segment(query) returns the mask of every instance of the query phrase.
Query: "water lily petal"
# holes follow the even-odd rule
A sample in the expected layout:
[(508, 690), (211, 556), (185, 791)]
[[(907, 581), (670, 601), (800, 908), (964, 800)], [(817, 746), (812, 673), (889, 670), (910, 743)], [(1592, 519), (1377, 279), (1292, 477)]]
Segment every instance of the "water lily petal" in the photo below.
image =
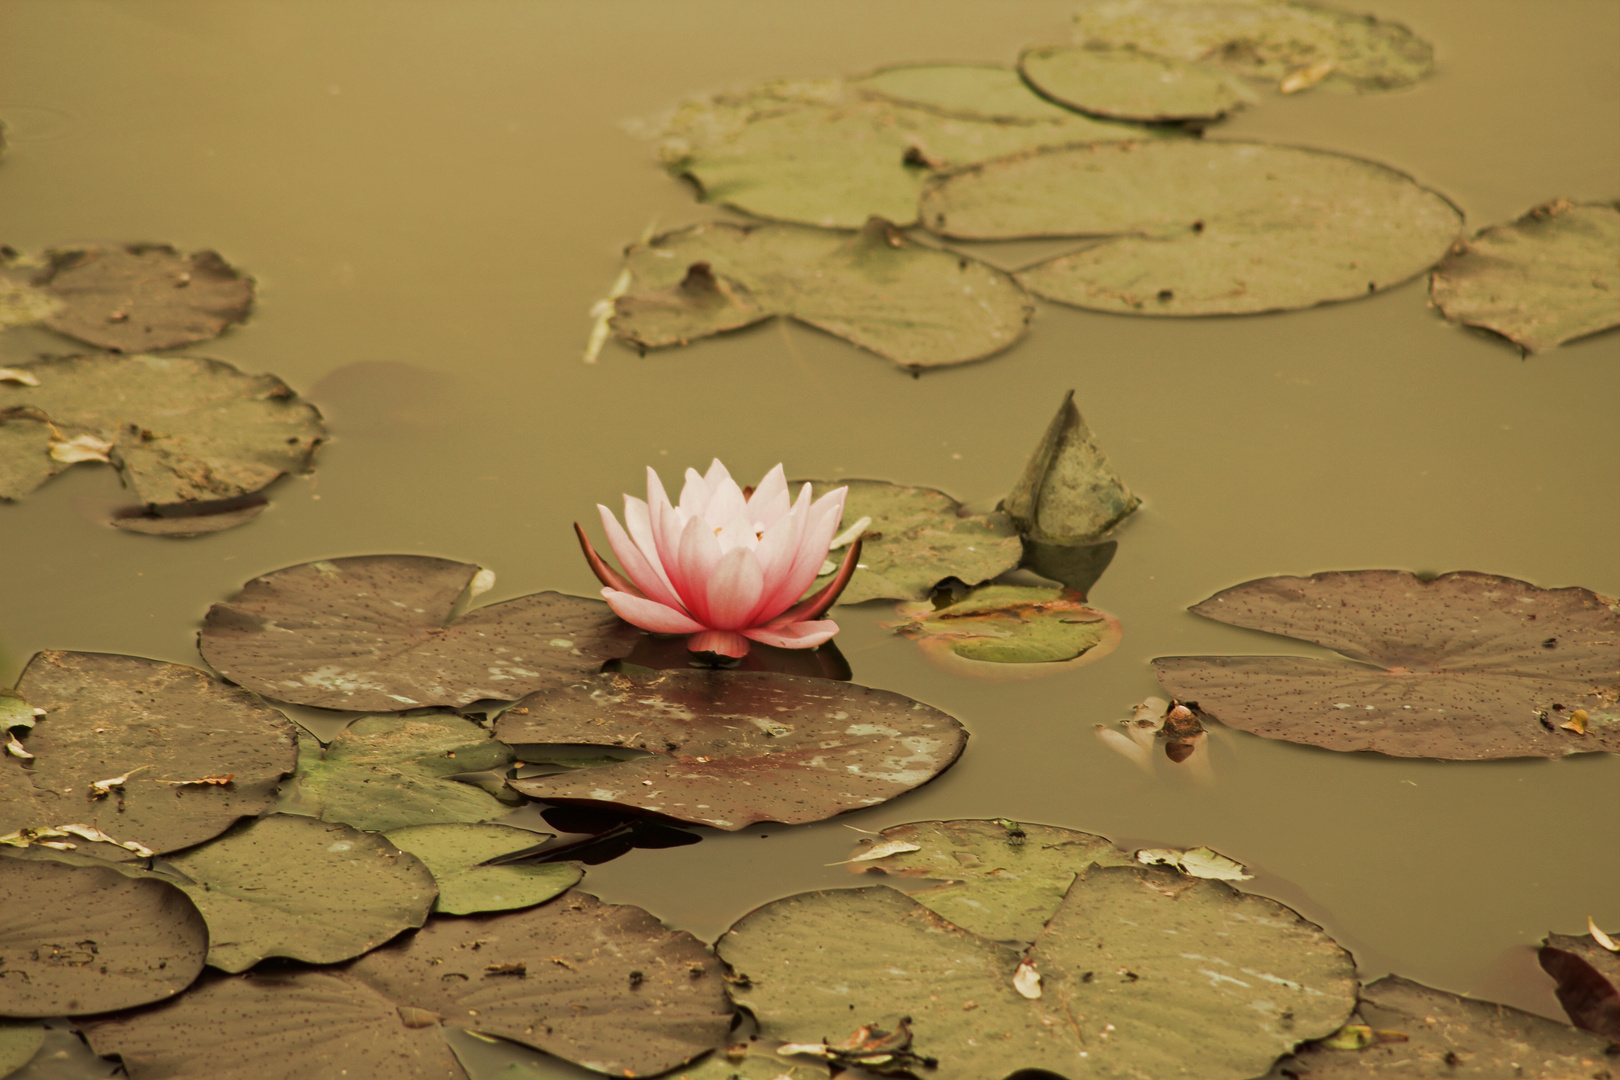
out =
[(677, 564), (679, 540), (685, 519), (671, 503), (656, 471), (648, 467), (648, 502), (652, 534), (658, 556), (657, 560), (670, 584), (674, 587), (674, 571)]
[[(605, 505), (598, 504), (599, 513), (611, 547), (625, 575), (638, 590), (652, 600), (673, 607), (680, 607), (675, 593), (663, 576), (660, 568), (650, 562)], [(609, 582), (615, 588), (621, 587)]]
[(762, 572), (764, 583), (758, 605), (750, 621), (756, 624), (770, 621), (798, 597), (792, 596), (779, 600), (778, 595), (793, 565), (800, 522), (792, 516), (784, 516), (767, 528), (754, 550)]
[(721, 546), (722, 554), (738, 547), (754, 550), (761, 540), (746, 515), (746, 511), (740, 508), (738, 513), (714, 531)]
[(732, 479), (728, 471), (718, 458), (714, 458), (704, 476), (707, 485), (712, 492), (720, 481)]
[(657, 544), (652, 526), (649, 505), (642, 500), (626, 494), (624, 512), (624, 525), (629, 536), (669, 592), (670, 597), (674, 598), (674, 590), (663, 567), (663, 560)]
[(782, 579), (778, 596), (786, 596), (788, 604), (797, 601), (814, 581), (827, 557), (830, 543), (840, 524), (847, 488), (841, 487), (825, 495), (810, 508), (810, 516), (795, 551), (793, 567)]
[(707, 581), (707, 626), (718, 629), (741, 629), (750, 625), (749, 619), (757, 605), (763, 585), (763, 576), (756, 558), (750, 548), (736, 547), (721, 557)]
[(598, 555), (581, 526), (575, 521), (574, 530), (583, 553), (593, 573), (605, 586), (639, 596), (640, 592), (632, 582), (628, 580)]
[(678, 507), (689, 517), (702, 517), (710, 498), (710, 489), (705, 479), (692, 468), (687, 468)]
[(648, 599), (634, 596), (612, 588), (604, 588), (600, 593), (615, 613), (621, 618), (635, 626), (657, 633), (689, 633), (702, 632), (705, 628), (682, 612)]
[(693, 652), (706, 652), (736, 658), (746, 655), (749, 650), (749, 641), (740, 634), (729, 630), (710, 630), (695, 634), (687, 639), (687, 648)]
[(829, 582), (810, 596), (783, 612), (772, 621), (792, 622), (819, 619), (836, 601), (848, 584), (857, 567), (864, 540), (858, 536), (847, 550), (840, 565)]
[(787, 486), (783, 466), (779, 463), (767, 473), (748, 500), (748, 515), (762, 532), (773, 525), (790, 510), (792, 501)]
[(712, 626), (707, 606), (707, 583), (722, 555), (718, 541), (710, 527), (699, 517), (690, 518), (682, 531), (675, 565), (666, 564), (672, 583), (688, 612), (706, 626)]
[[(746, 500), (740, 487), (728, 476), (710, 485), (710, 498), (704, 510), (704, 517), (711, 527), (721, 527), (734, 520), (743, 518), (746, 510)], [(746, 524), (751, 528), (751, 521)]]
[(839, 631), (836, 622), (829, 620), (814, 620), (751, 628), (740, 631), (743, 636), (763, 644), (790, 649), (813, 648), (831, 639)]

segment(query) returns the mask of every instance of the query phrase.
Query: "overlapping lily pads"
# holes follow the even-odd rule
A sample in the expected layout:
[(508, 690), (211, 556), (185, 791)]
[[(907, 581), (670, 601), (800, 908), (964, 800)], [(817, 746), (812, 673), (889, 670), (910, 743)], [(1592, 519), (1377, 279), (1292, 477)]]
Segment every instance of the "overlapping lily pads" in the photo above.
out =
[(1077, 306), (1118, 313), (1186, 316), (1286, 310), (1365, 296), (1410, 279), (1442, 259), (1457, 235), (1463, 218), (1448, 200), (1387, 166), (1335, 153), (1238, 141), (1166, 140), (1146, 143), (1099, 143), (1016, 155), (940, 177), (921, 195), (920, 218), (933, 231), (961, 239), (1005, 239), (1046, 236), (1104, 237), (1084, 249), (1031, 266), (1016, 277), (1037, 295)]
[(1077, 877), (1032, 946), (1025, 953), (961, 929), (906, 895), (884, 887), (800, 894), (768, 905), (742, 918), (717, 944), (717, 952), (737, 973), (731, 997), (758, 1018), (762, 1036), (800, 1043), (843, 1037), (863, 1024), (893, 1032), (909, 1016), (910, 1052), (934, 1063), (924, 1074), (944, 1080), (1005, 1076), (1019, 1069), (1043, 1069), (1062, 1075), (1172, 1075), (1196, 1060), (1204, 1078), (1239, 1080), (1259, 1074), (1301, 1039), (1325, 1035), (1339, 1028), (1355, 1003), (1351, 957), (1321, 930), (1282, 905), (1212, 882), (1141, 867), (1092, 867)]
[(990, 584), (973, 590), (939, 609), (926, 602), (898, 605), (903, 622), (884, 624), (915, 640), (932, 660), (955, 673), (993, 679), (1023, 678), (1056, 673), (1099, 660), (1116, 649), (1123, 631), (1117, 618), (1085, 605), (1079, 593), (1061, 588)]
[[(864, 532), (860, 565), (839, 601), (847, 604), (882, 598), (920, 600), (928, 598), (938, 583), (949, 577), (974, 585), (1018, 566), (1023, 547), (1013, 522), (1000, 512), (981, 515), (967, 514), (956, 500), (935, 489), (899, 485), (877, 480), (811, 480), (816, 498), (838, 486), (848, 486), (844, 517), (846, 523), (869, 517), (870, 523)], [(817, 588), (831, 578), (818, 579)]]
[(1046, 46), (1026, 50), (1019, 59), (1019, 71), (1027, 82), (1044, 96), (1085, 113), (1117, 119), (1150, 122), (1218, 120), (1245, 102), (1250, 96), (1237, 80), (1214, 66), (1151, 55), (1132, 48), (1117, 49), (1079, 46)]
[(195, 906), (177, 887), (160, 881), (131, 878), (108, 866), (70, 866), (61, 862), (0, 858), (0, 909), (6, 912), (0, 935), (0, 1017), (45, 1017), (89, 1014), (159, 1001), (181, 992), (201, 973), (209, 946), (208, 932)]
[(790, 316), (914, 369), (966, 362), (1000, 352), (1022, 336), (1034, 309), (1031, 301), (1010, 275), (978, 261), (915, 242), (888, 222), (874, 218), (852, 236), (792, 225), (739, 226), (719, 222), (679, 230), (631, 247), (626, 254), (632, 281), (629, 292), (616, 300), (612, 327), (625, 340), (644, 347), (670, 346), (779, 315)]
[(284, 810), (373, 831), (387, 831), (408, 826), (483, 821), (506, 813), (511, 807), (480, 787), (450, 779), (458, 774), (502, 769), (515, 758), (511, 750), (479, 725), (451, 712), (431, 712), (399, 717), (364, 717), (349, 725), (322, 749), (306, 742)]
[(250, 581), (234, 600), (211, 607), (198, 640), (204, 658), (227, 678), (276, 699), (319, 707), (372, 712), (399, 711), (425, 706), (459, 706), (486, 699), (513, 700), (533, 690), (596, 670), (602, 662), (627, 654), (641, 633), (612, 614), (604, 602), (545, 591), (451, 616), (456, 603), (481, 572), (475, 565), (426, 556), (376, 555), (323, 560), (277, 570)]
[(408, 826), (389, 831), (387, 840), (422, 860), (437, 881), (439, 894), (433, 910), (440, 913), (458, 915), (523, 908), (548, 901), (577, 883), (584, 873), (576, 864), (561, 862), (518, 862), (502, 865), (482, 865), (490, 860), (532, 847), (551, 836), (500, 824), (449, 823)]
[(1288, 93), (1330, 78), (1363, 90), (1393, 89), (1413, 84), (1428, 74), (1433, 64), (1433, 47), (1402, 25), (1329, 8), (1283, 0), (1089, 0), (1075, 16), (1075, 39), (1091, 44), (1130, 47), (1167, 58), (1215, 63), (1230, 71), (1269, 82)]
[(1543, 352), (1566, 342), (1620, 325), (1620, 204), (1575, 204), (1562, 199), (1537, 207), (1512, 223), (1491, 226), (1455, 245), (1431, 277), (1431, 299), (1449, 319), (1496, 332), (1531, 352)]
[(319, 413), (273, 375), (248, 375), (221, 361), (191, 357), (119, 356), (100, 354), (33, 361), (15, 365), (0, 382), (0, 498), (17, 500), (77, 461), (113, 463), (140, 502), (156, 507), (237, 499), (261, 490), (283, 474), (305, 471), (325, 433)]
[[(1106, 122), (1058, 110), (1026, 90), (1018, 92), (1015, 72), (976, 65), (931, 65), (928, 72), (874, 74), (852, 88), (837, 80), (779, 81), (685, 105), (675, 113), (665, 132), (661, 154), (668, 168), (697, 182), (707, 201), (724, 203), (755, 216), (828, 228), (858, 229), (874, 214), (904, 227), (917, 221), (917, 196), (924, 183), (938, 171), (1038, 147), (1089, 141), (1154, 137), (1143, 128)], [(911, 104), (886, 96), (895, 92), (919, 103)]]
[(1155, 675), (1168, 692), (1230, 726), (1260, 735), (1340, 750), (1371, 750), (1395, 756), (1467, 759), (1563, 755), (1592, 751), (1620, 751), (1620, 604), (1581, 588), (1542, 589), (1515, 579), (1464, 571), (1426, 580), (1401, 571), (1347, 571), (1259, 579), (1222, 591), (1190, 610), (1218, 621), (1309, 641), (1341, 652), (1347, 661), (1288, 656), (1165, 657), (1154, 660)]
[[(13, 754), (0, 759), (0, 832), (90, 822), (115, 839), (160, 852), (176, 850), (213, 838), (240, 818), (257, 814), (271, 807), (280, 778), (294, 769), (297, 750), (292, 724), (249, 692), (223, 684), (196, 669), (132, 656), (49, 651), (35, 655), (19, 680), (18, 690), (31, 705), (47, 710), (19, 740), (31, 758), (26, 763)], [(95, 853), (110, 858), (129, 858), (131, 851), (98, 842)], [(66, 839), (87, 851), (87, 837)]]
[(733, 831), (763, 820), (801, 824), (883, 802), (926, 783), (954, 763), (968, 737), (955, 718), (896, 693), (823, 680), (753, 672), (666, 671), (646, 674), (610, 673), (529, 696), (502, 714), (496, 725), (496, 737), (511, 743), (578, 744), (641, 750), (647, 755), (563, 774), (508, 782), (517, 791), (547, 801), (602, 803)]
[(1074, 404), (1072, 390), (1067, 393), (1016, 484), (1000, 506), (1028, 540), (1036, 545), (1089, 545), (1133, 513), (1142, 504), (1117, 475)]
[[(1620, 954), (1613, 949), (1614, 941), (1594, 926), (1588, 934), (1581, 936), (1549, 934), (1538, 954), (1539, 964), (1557, 983), (1556, 993), (1561, 1004), (1576, 1026), (1620, 1044)], [(1596, 940), (1600, 934), (1607, 942)]]

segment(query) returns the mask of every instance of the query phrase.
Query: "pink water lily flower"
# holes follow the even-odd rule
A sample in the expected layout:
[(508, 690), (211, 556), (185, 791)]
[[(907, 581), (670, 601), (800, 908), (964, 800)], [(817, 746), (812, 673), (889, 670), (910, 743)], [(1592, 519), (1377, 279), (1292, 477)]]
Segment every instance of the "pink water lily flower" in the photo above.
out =
[(847, 488), (836, 489), (811, 502), (811, 484), (804, 484), (796, 500), (791, 499), (783, 468), (777, 464), (752, 491), (740, 487), (717, 458), (703, 476), (688, 468), (678, 506), (671, 503), (656, 472), (649, 467), (647, 501), (626, 495), (623, 527), (606, 506), (598, 506), (611, 549), (625, 572), (621, 575), (599, 557), (577, 522), (575, 528), (588, 562), (605, 587), (601, 593), (615, 613), (629, 623), (656, 633), (687, 634), (690, 651), (739, 658), (748, 652), (751, 641), (792, 649), (814, 648), (837, 633), (837, 623), (821, 618), (836, 600), (856, 568), (861, 542), (855, 539), (832, 580), (812, 596), (801, 599), (824, 565), (843, 513)]

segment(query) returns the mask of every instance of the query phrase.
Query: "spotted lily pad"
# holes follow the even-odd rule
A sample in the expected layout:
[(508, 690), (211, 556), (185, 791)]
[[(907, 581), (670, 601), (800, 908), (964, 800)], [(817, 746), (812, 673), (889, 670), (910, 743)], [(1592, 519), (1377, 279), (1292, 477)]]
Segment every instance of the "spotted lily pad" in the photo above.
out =
[(1468, 240), (1458, 242), (1431, 275), (1431, 299), (1449, 319), (1496, 332), (1531, 352), (1545, 351), (1566, 342), (1620, 325), (1620, 204), (1575, 204), (1562, 199), (1537, 207), (1512, 223), (1487, 227)]
[(524, 908), (550, 900), (578, 882), (584, 873), (577, 865), (563, 862), (519, 862), (502, 865), (482, 865), (486, 861), (530, 848), (551, 835), (498, 824), (449, 823), (408, 826), (389, 831), (386, 838), (397, 847), (416, 856), (429, 868), (438, 884), (439, 893), (434, 911), (457, 915)]
[(852, 237), (794, 225), (740, 226), (718, 222), (679, 230), (631, 247), (626, 256), (632, 279), (629, 293), (618, 298), (612, 325), (623, 339), (646, 348), (674, 345), (778, 315), (790, 316), (914, 369), (972, 361), (1003, 350), (1023, 335), (1034, 306), (1010, 275), (978, 261), (915, 242), (886, 221), (874, 218)]
[[(1229, 588), (1190, 609), (1220, 622), (1306, 640), (1339, 651), (1348, 661), (1289, 656), (1164, 657), (1154, 660), (1155, 675), (1172, 697), (1197, 702), (1205, 713), (1241, 731), (1338, 750), (1371, 750), (1394, 756), (1466, 759), (1563, 755), (1591, 751), (1620, 751), (1620, 604), (1581, 588), (1544, 589), (1510, 578), (1464, 571), (1425, 580), (1406, 572), (1367, 570), (1265, 578)], [(1583, 724), (1563, 727), (1580, 710)]]
[(325, 964), (347, 960), (373, 948), (406, 929), (421, 926), (433, 906), (437, 891), (433, 876), (417, 858), (399, 850), (384, 837), (347, 826), (277, 813), (239, 826), (212, 842), (169, 857), (168, 863), (190, 881), (181, 884), (208, 922), (210, 941), (208, 964), (229, 972), (241, 972), (268, 956), (284, 957)]
[(324, 560), (281, 569), (252, 580), (235, 599), (211, 607), (198, 640), (204, 659), (228, 678), (272, 698), (325, 708), (377, 712), (431, 706), (459, 706), (485, 699), (514, 699), (538, 688), (596, 670), (603, 661), (627, 654), (641, 632), (617, 619), (603, 602), (546, 591), (483, 607), (452, 618), (453, 607), (481, 571), (474, 565), (425, 556), (379, 555)]
[(1137, 509), (1141, 502), (1120, 480), (1074, 404), (1072, 389), (1063, 401), (1019, 479), (1001, 507), (1027, 539), (1038, 545), (1088, 545), (1116, 526)]
[(510, 807), (481, 788), (449, 778), (458, 774), (503, 768), (514, 759), (510, 747), (493, 739), (480, 725), (448, 711), (397, 717), (366, 717), (353, 722), (322, 749), (307, 745), (284, 810), (372, 831), (384, 831), (419, 825), (482, 821), (508, 812)]
[[(223, 684), (194, 668), (135, 657), (106, 654), (45, 651), (32, 657), (16, 689), (33, 706), (47, 710), (19, 740), (33, 758), (26, 763), (11, 754), (0, 760), (0, 831), (96, 822), (104, 834), (160, 852), (173, 851), (216, 837), (240, 818), (259, 814), (273, 805), (278, 780), (295, 767), (297, 739), (288, 720), (249, 692)], [(131, 851), (95, 842), (96, 855), (129, 859)], [(62, 839), (90, 851), (88, 837)]]
[(177, 887), (163, 882), (131, 878), (108, 866), (69, 866), (60, 862), (0, 858), (0, 909), (7, 912), (0, 935), (0, 1016), (41, 1017), (89, 1014), (159, 1001), (181, 992), (202, 972), (209, 934), (195, 906)]
[(611, 1076), (633, 1077), (663, 1073), (725, 1043), (732, 1017), (724, 996), (719, 964), (702, 943), (688, 933), (670, 930), (641, 908), (609, 904), (572, 890), (550, 903), (516, 912), (432, 920), (423, 929), (351, 963), (345, 973), (402, 1005), (435, 1013), (448, 1025), (508, 1038)]
[(1538, 954), (1540, 965), (1557, 983), (1556, 993), (1561, 1004), (1576, 1026), (1620, 1044), (1620, 954), (1602, 945), (1590, 934), (1577, 936), (1549, 934)]
[[(827, 228), (856, 229), (875, 214), (904, 228), (917, 220), (917, 194), (936, 171), (1038, 147), (1102, 140), (1156, 137), (1141, 127), (1106, 122), (1054, 109), (1026, 90), (1021, 98), (1009, 87), (1013, 71), (990, 76), (995, 88), (985, 97), (986, 73), (980, 65), (934, 65), (926, 75), (873, 75), (851, 87), (837, 80), (775, 82), (685, 105), (676, 112), (664, 134), (661, 155), (670, 170), (693, 179), (706, 201), (724, 203), (755, 216)], [(948, 107), (978, 98), (993, 115)], [(923, 103), (909, 104), (885, 96), (885, 92), (906, 94)]]
[(1606, 1052), (1607, 1040), (1505, 1005), (1457, 996), (1390, 974), (1362, 988), (1354, 1023), (1368, 1030), (1364, 1037), (1331, 1041), (1339, 1045), (1310, 1045), (1279, 1061), (1263, 1080), (1346, 1080), (1371, 1077), (1522, 1077), (1526, 1080), (1558, 1080), (1602, 1076), (1612, 1058)]
[(10, 370), (28, 375), (28, 381), (0, 379), (0, 498), (17, 500), (77, 461), (106, 461), (118, 467), (124, 481), (142, 503), (156, 507), (236, 499), (261, 490), (283, 474), (307, 471), (316, 446), (326, 437), (320, 414), (273, 375), (247, 375), (221, 361), (190, 357), (116, 356), (102, 354), (41, 360), (16, 365)]
[(1329, 8), (1284, 0), (1089, 0), (1075, 16), (1075, 39), (1092, 44), (1131, 47), (1164, 57), (1217, 64), (1232, 72), (1273, 83), (1288, 93), (1329, 77), (1361, 90), (1385, 90), (1411, 85), (1426, 76), (1432, 67), (1433, 47), (1402, 25)]
[(1006, 239), (1043, 236), (1103, 237), (1083, 249), (1028, 267), (1015, 276), (1026, 288), (1049, 299), (1097, 310), (1131, 314), (1188, 316), (1285, 310), (1360, 297), (1392, 287), (1427, 270), (1447, 253), (1461, 226), (1462, 216), (1448, 200), (1385, 165), (1324, 151), (1236, 141), (1166, 140), (1148, 143), (1104, 143), (1019, 154), (952, 173), (933, 181), (920, 199), (921, 221), (935, 232), (961, 239)]
[[(846, 604), (881, 598), (922, 600), (929, 597), (938, 583), (950, 577), (975, 585), (1017, 566), (1023, 549), (1013, 522), (1003, 514), (972, 515), (965, 512), (957, 501), (935, 489), (897, 485), (880, 480), (811, 480), (815, 497), (842, 485), (848, 488), (843, 521), (852, 523), (862, 518), (872, 519), (864, 534), (860, 565), (839, 600)], [(816, 582), (818, 588), (832, 577), (830, 573)]]
[(611, 673), (526, 697), (496, 721), (496, 737), (511, 743), (583, 744), (646, 751), (644, 756), (562, 774), (508, 782), (519, 792), (546, 801), (603, 803), (731, 831), (762, 821), (801, 824), (884, 802), (926, 783), (952, 765), (968, 738), (960, 723), (943, 712), (895, 693), (825, 680), (752, 672), (664, 671), (650, 674)]
[(1089, 114), (1118, 119), (1155, 122), (1188, 120), (1211, 121), (1220, 119), (1250, 97), (1238, 81), (1214, 66), (1150, 55), (1131, 48), (1116, 49), (1078, 46), (1045, 46), (1026, 50), (1019, 59), (1019, 71), (1033, 88), (1054, 101)]
[(1086, 606), (1079, 594), (1067, 589), (990, 584), (974, 589), (948, 605), (937, 608), (926, 602), (898, 605), (903, 621), (884, 624), (917, 641), (929, 658), (957, 673), (993, 679), (1020, 678), (1059, 673), (1103, 658), (1118, 646), (1123, 631), (1117, 618)]
[(797, 1043), (844, 1037), (862, 1024), (892, 1032), (909, 1016), (910, 1051), (935, 1063), (922, 1074), (942, 1080), (980, 1080), (1038, 1068), (1063, 1076), (1167, 1076), (1197, 1061), (1201, 1078), (1239, 1080), (1257, 1075), (1302, 1038), (1325, 1035), (1340, 1027), (1355, 1003), (1353, 961), (1323, 931), (1282, 905), (1212, 882), (1141, 867), (1092, 867), (1075, 879), (1055, 913), (1026, 953), (960, 929), (906, 895), (884, 887), (802, 894), (766, 905), (741, 919), (717, 944), (717, 952), (736, 972), (731, 997), (757, 1018), (762, 1036)]

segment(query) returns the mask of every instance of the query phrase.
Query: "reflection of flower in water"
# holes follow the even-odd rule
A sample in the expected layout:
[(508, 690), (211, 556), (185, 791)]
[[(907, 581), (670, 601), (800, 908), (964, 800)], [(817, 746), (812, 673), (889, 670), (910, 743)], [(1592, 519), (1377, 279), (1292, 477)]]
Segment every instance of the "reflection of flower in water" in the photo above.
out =
[(836, 622), (820, 618), (834, 602), (856, 567), (861, 544), (853, 543), (832, 581), (811, 597), (800, 599), (820, 572), (843, 513), (846, 488), (837, 488), (811, 503), (811, 485), (806, 484), (792, 501), (781, 464), (772, 469), (755, 489), (741, 489), (717, 459), (704, 476), (689, 468), (678, 504), (671, 504), (655, 471), (649, 468), (647, 501), (626, 495), (623, 527), (606, 506), (598, 506), (609, 542), (624, 572), (622, 576), (597, 555), (579, 525), (575, 527), (588, 562), (605, 587), (602, 595), (621, 618), (652, 633), (688, 634), (688, 650), (735, 658), (747, 654), (751, 641), (787, 648), (814, 648), (837, 633)]

